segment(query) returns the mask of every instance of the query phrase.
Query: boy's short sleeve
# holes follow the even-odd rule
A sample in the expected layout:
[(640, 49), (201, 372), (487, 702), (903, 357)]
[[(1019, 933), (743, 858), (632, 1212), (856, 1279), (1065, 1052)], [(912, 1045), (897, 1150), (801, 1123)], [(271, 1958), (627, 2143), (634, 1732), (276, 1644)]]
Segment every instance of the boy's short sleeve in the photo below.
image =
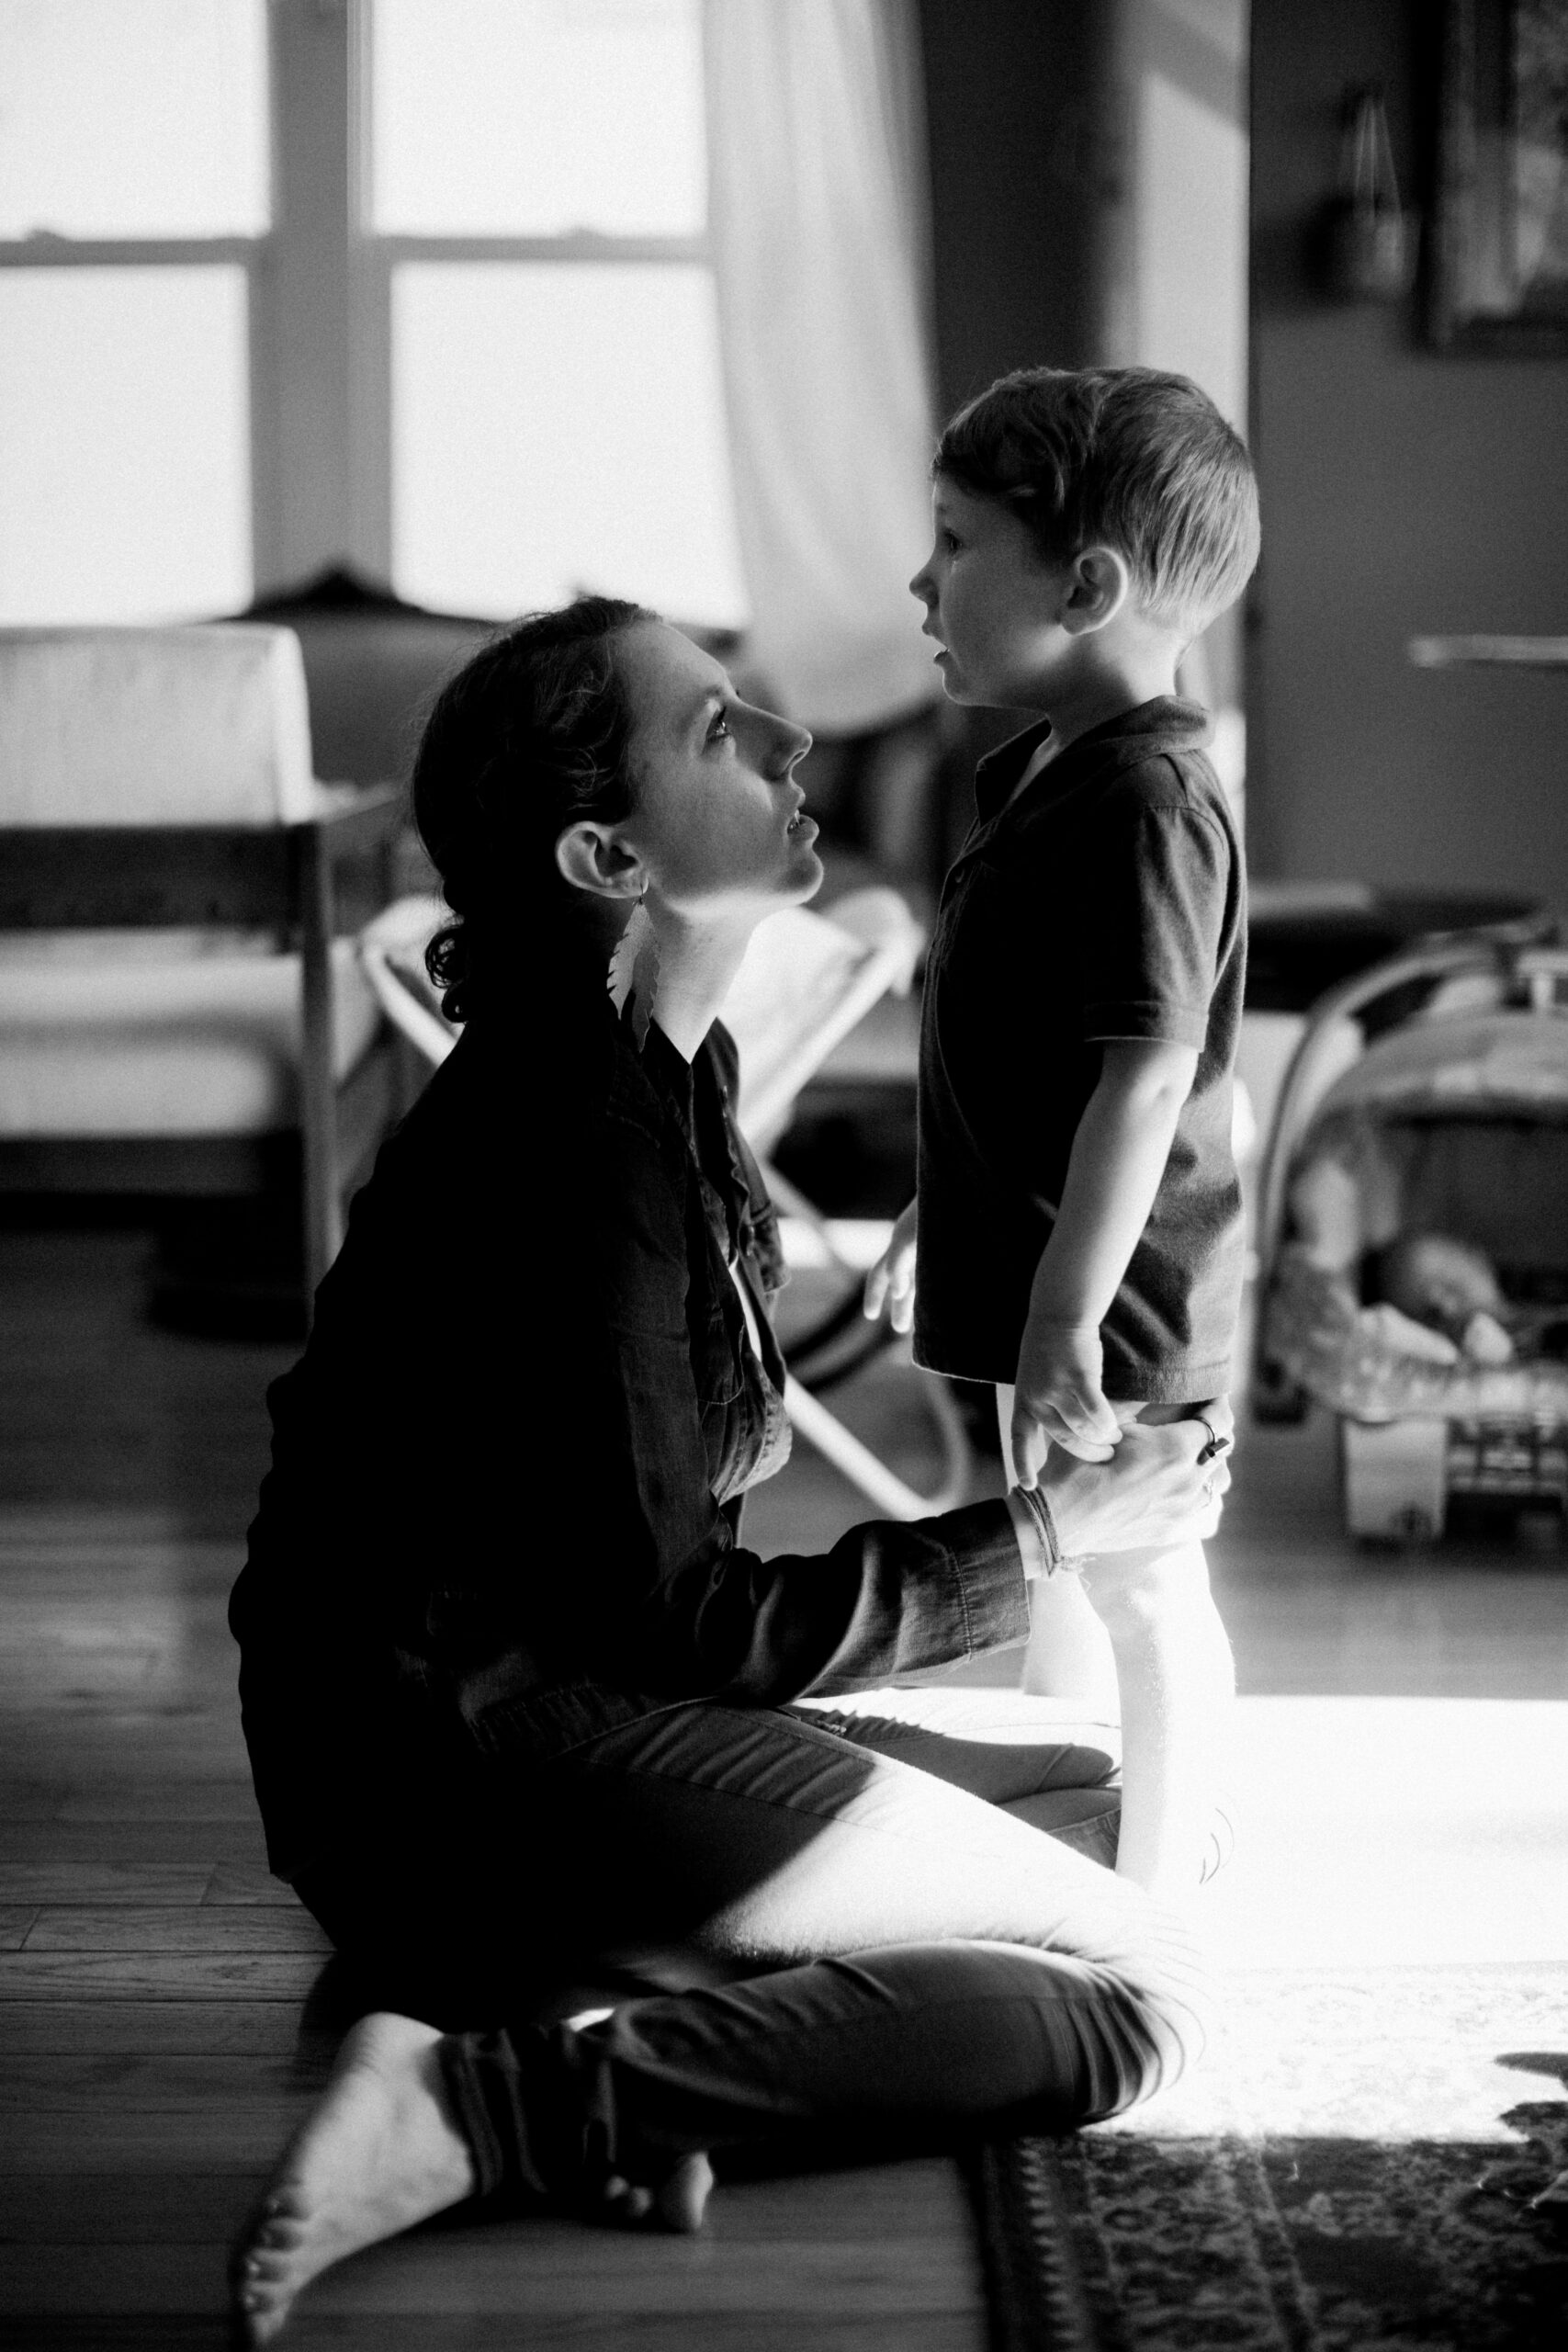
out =
[(1137, 801), (1105, 811), (1086, 848), (1078, 917), (1083, 950), (1083, 1038), (1086, 1043), (1135, 1040), (1167, 1042), (1204, 1048), (1231, 884), (1232, 848), (1224, 829), (1213, 816), (1190, 805)]

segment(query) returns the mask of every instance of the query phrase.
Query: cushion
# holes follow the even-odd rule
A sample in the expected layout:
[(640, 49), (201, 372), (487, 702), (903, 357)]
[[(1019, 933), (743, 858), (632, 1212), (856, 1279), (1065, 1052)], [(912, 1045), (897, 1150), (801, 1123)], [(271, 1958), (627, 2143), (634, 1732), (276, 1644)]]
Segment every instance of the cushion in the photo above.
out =
[[(299, 1120), (300, 966), (299, 955), (276, 953), (269, 934), (166, 932), (23, 934), (0, 937), (0, 1136), (65, 1137), (265, 1134), (296, 1125)], [(334, 1074), (340, 1080), (355, 1066), (374, 1038), (379, 1014), (350, 940), (333, 942)]]

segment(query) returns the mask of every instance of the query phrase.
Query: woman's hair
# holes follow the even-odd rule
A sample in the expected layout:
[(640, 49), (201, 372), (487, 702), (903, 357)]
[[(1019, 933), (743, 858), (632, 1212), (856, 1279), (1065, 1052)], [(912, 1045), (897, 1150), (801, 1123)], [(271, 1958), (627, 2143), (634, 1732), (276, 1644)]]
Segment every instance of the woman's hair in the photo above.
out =
[(1099, 542), (1118, 549), (1129, 566), (1135, 594), (1153, 616), (1195, 633), (1238, 597), (1258, 560), (1259, 531), (1256, 482), (1247, 448), (1209, 398), (1187, 378), (1142, 368), (1067, 370), (1036, 368), (1006, 374), (955, 414), (941, 436), (931, 472), (1013, 508), (1046, 558), (1059, 562)]
[(656, 616), (636, 604), (594, 595), (526, 618), (499, 632), (441, 689), (425, 724), (412, 772), (412, 811), (454, 917), (432, 940), (425, 960), (448, 1019), (465, 1021), (493, 989), (508, 955), (567, 950), (590, 929), (587, 910), (556, 865), (555, 848), (562, 831), (584, 817), (613, 824), (630, 813), (635, 797), (629, 753), (634, 715), (615, 655), (615, 639), (627, 628)]

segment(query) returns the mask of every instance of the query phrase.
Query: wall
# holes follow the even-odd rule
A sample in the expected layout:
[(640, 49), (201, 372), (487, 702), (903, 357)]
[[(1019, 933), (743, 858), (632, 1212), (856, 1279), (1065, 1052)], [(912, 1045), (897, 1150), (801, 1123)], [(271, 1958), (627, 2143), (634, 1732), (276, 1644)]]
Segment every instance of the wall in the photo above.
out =
[[(1245, 435), (1247, 424), (1247, 0), (1119, 0), (1112, 100), (1119, 122), (1121, 164), (1102, 300), (1106, 313), (1105, 356), (1113, 363), (1147, 366), (1190, 376)], [(1237, 607), (1213, 623), (1182, 684), (1227, 715), (1222, 772), (1232, 792), (1239, 792), (1241, 747), (1235, 736), (1242, 696), (1241, 610)]]
[(1116, 159), (1102, 102), (1115, 33), (1115, 10), (1066, 0), (921, 0), (920, 15), (931, 170), (935, 346), (940, 405), (944, 414), (1009, 368), (1031, 364), (1087, 365), (1102, 356), (1100, 279), (1107, 193), (1114, 185)]
[[(931, 175), (935, 340), (940, 397), (945, 413), (1009, 367), (1143, 363), (1192, 375), (1235, 422), (1246, 418), (1247, 203), (1246, 0), (924, 0), (921, 12)], [(1239, 698), (1237, 629), (1222, 622), (1208, 639), (1206, 686), (1217, 705)]]
[(1247, 401), (1247, 0), (1119, 0), (1114, 99), (1122, 121), (1119, 220), (1106, 302), (1108, 358), (1184, 373), (1201, 384), (1230, 420), (1245, 429)]
[(1253, 25), (1253, 438), (1262, 478), (1265, 548), (1248, 647), (1250, 839), (1255, 869), (1280, 877), (1359, 876), (1384, 885), (1520, 888), (1568, 907), (1568, 673), (1416, 670), (1405, 656), (1410, 636), (1447, 632), (1568, 633), (1568, 361), (1440, 356), (1423, 346), (1415, 300), (1388, 309), (1335, 305), (1314, 279), (1313, 230), (1337, 169), (1340, 95), (1348, 81), (1384, 83), (1397, 165), (1410, 192), (1428, 202), (1442, 9), (1425, 0), (1254, 0)]

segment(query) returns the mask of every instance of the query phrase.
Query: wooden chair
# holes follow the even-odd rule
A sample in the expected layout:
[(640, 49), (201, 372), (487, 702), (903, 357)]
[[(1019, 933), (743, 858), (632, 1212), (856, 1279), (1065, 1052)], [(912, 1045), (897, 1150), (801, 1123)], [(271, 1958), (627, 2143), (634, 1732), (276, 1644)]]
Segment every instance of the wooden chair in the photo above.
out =
[(173, 628), (38, 628), (0, 631), (0, 1189), (213, 1193), (259, 1191), (293, 1129), (300, 1136), (306, 1276), (310, 1295), (341, 1242), (344, 1193), (400, 1104), (402, 1048), (365, 986), (349, 937), (389, 897), (402, 797), (396, 786), (334, 786), (315, 781), (299, 644), (285, 628), (225, 625)]

